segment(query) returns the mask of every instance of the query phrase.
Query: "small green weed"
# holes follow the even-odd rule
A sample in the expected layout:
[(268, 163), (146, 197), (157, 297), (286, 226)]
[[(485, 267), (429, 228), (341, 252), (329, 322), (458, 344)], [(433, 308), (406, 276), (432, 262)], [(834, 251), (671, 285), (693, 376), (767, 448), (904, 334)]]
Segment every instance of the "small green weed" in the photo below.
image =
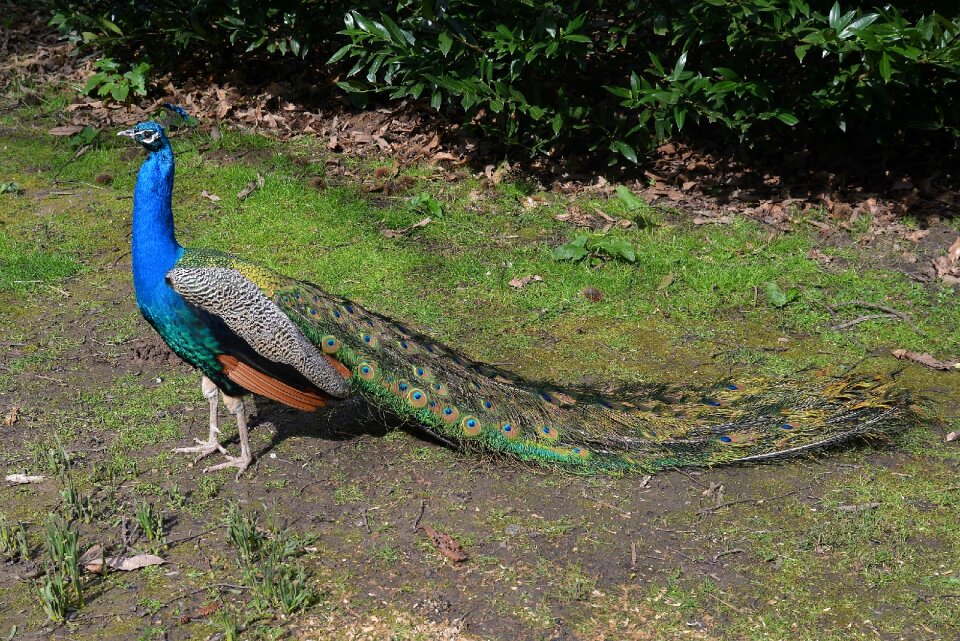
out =
[(401, 554), (398, 548), (388, 544), (376, 547), (372, 554), (373, 558), (389, 566), (395, 564), (400, 559)]
[(176, 510), (182, 509), (186, 504), (187, 499), (183, 494), (178, 483), (175, 483), (172, 487), (167, 490), (168, 505), (171, 509)]
[(410, 210), (417, 213), (428, 216), (434, 219), (438, 219), (443, 217), (443, 209), (439, 201), (427, 192), (421, 192), (407, 200), (407, 205)]
[(256, 527), (257, 514), (246, 515), (237, 503), (231, 503), (228, 508), (226, 525), (230, 542), (239, 552), (238, 562), (243, 572), (244, 582), (252, 588), (256, 605), (263, 607), (278, 607), (288, 614), (305, 608), (315, 600), (315, 594), (309, 586), (305, 572), (300, 564), (292, 564), (288, 561), (302, 545), (300, 541), (287, 535), (279, 528), (271, 528), (269, 537)]
[(144, 62), (136, 65), (126, 72), (120, 73), (121, 65), (111, 58), (102, 58), (94, 63), (95, 73), (89, 77), (81, 92), (85, 94), (90, 94), (96, 90), (96, 94), (100, 97), (108, 97), (117, 102), (125, 102), (132, 92), (135, 96), (145, 96), (147, 92), (146, 84), (151, 66)]
[(622, 239), (606, 236), (598, 236), (578, 235), (574, 240), (554, 248), (552, 252), (553, 259), (559, 261), (570, 261), (577, 262), (587, 260), (591, 266), (599, 266), (606, 259), (622, 259), (632, 263), (636, 261), (636, 250), (630, 242)]
[(229, 607), (225, 607), (218, 612), (215, 618), (215, 622), (221, 626), (223, 637), (223, 641), (239, 641), (240, 637), (240, 627), (236, 611)]
[(359, 485), (355, 483), (351, 483), (338, 487), (334, 492), (333, 497), (336, 504), (341, 505), (352, 503), (357, 503), (363, 500), (364, 496), (363, 492)]
[(5, 182), (0, 182), (0, 194), (4, 194), (9, 193), (16, 195), (18, 195), (23, 192), (23, 188), (15, 181), (9, 181)]
[(785, 292), (781, 290), (777, 283), (773, 282), (769, 282), (765, 284), (763, 289), (768, 302), (775, 308), (782, 308), (793, 302), (800, 300), (800, 290), (795, 287), (791, 287)]
[(94, 127), (87, 125), (80, 131), (69, 138), (68, 143), (71, 149), (78, 150), (90, 146), (97, 146), (100, 141), (100, 130)]
[(282, 562), (268, 556), (255, 565), (249, 565), (244, 568), (244, 581), (253, 588), (256, 599), (261, 607), (279, 606), (286, 615), (298, 611), (312, 604), (315, 598), (313, 590), (309, 587), (305, 571), (301, 565)]

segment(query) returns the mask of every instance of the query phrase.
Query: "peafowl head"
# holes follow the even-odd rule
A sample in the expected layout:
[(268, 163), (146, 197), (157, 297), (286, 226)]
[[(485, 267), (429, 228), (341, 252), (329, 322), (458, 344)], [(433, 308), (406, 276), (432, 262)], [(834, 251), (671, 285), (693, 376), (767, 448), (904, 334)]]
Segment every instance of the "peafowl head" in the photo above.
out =
[(155, 152), (159, 150), (169, 143), (165, 135), (163, 127), (157, 123), (152, 121), (146, 121), (138, 124), (131, 129), (118, 132), (117, 136), (124, 136), (129, 137), (151, 152)]

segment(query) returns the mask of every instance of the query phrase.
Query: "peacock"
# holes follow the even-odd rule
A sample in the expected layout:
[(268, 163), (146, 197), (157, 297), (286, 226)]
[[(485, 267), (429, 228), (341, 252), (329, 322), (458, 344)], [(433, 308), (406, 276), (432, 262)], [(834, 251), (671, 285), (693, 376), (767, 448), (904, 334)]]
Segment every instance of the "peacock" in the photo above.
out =
[[(814, 385), (799, 385), (791, 378), (730, 380), (699, 388), (652, 384), (625, 386), (614, 397), (594, 389), (528, 381), (504, 370), (475, 361), (409, 327), (305, 281), (290, 278), (257, 263), (214, 250), (183, 248), (176, 240), (171, 202), (174, 180), (175, 157), (163, 126), (150, 120), (118, 134), (132, 139), (149, 152), (137, 176), (133, 205), (132, 270), (137, 304), (142, 314), (174, 352), (202, 373), (201, 391), (209, 403), (209, 436), (174, 452), (195, 454), (198, 461), (219, 451), (227, 459), (203, 471), (237, 468), (237, 479), (252, 462), (243, 399), (248, 392), (309, 413), (355, 395), (460, 447), (510, 455), (523, 460), (557, 465), (583, 473), (634, 471), (649, 473), (679, 467), (768, 460), (816, 450), (852, 438), (889, 434), (911, 423), (913, 409), (907, 392), (897, 386), (891, 376), (826, 378)], [(240, 456), (230, 456), (218, 439), (218, 395), (239, 427)]]

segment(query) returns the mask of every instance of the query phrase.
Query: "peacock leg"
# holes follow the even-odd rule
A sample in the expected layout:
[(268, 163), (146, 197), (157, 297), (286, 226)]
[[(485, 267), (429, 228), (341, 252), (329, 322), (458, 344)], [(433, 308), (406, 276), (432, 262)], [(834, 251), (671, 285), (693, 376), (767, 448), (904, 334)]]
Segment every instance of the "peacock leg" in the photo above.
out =
[(224, 454), (228, 452), (220, 445), (218, 438), (219, 431), (218, 424), (218, 400), (219, 390), (212, 380), (203, 375), (201, 382), (202, 393), (208, 400), (210, 408), (209, 435), (206, 441), (195, 438), (197, 445), (173, 449), (174, 453), (199, 453), (194, 462), (195, 463), (218, 451)]
[(243, 402), (241, 398), (224, 395), (224, 402), (229, 412), (235, 415), (237, 422), (242, 454), (238, 457), (226, 456), (227, 462), (204, 468), (204, 473), (232, 467), (238, 467), (237, 480), (247, 468), (252, 461), (252, 457), (249, 445), (249, 439)]

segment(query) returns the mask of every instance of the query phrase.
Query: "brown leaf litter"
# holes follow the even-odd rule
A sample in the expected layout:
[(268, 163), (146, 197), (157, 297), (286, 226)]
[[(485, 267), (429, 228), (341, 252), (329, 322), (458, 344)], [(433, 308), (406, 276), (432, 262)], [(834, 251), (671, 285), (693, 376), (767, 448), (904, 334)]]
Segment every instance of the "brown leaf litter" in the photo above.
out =
[(426, 535), (430, 538), (433, 544), (441, 554), (453, 562), (456, 563), (464, 561), (468, 559), (468, 555), (463, 549), (459, 542), (448, 534), (436, 530), (428, 525), (422, 525), (421, 528)]
[(516, 277), (510, 280), (508, 284), (512, 287), (517, 289), (521, 289), (532, 282), (542, 282), (543, 278), (539, 275), (529, 275), (522, 277)]
[(4, 426), (11, 426), (15, 424), (18, 420), (20, 408), (18, 405), (12, 405), (5, 416), (2, 422)]
[(937, 370), (946, 371), (960, 369), (960, 361), (952, 360), (940, 360), (928, 353), (921, 353), (904, 349), (895, 349), (890, 352), (895, 358), (914, 362), (929, 368)]

